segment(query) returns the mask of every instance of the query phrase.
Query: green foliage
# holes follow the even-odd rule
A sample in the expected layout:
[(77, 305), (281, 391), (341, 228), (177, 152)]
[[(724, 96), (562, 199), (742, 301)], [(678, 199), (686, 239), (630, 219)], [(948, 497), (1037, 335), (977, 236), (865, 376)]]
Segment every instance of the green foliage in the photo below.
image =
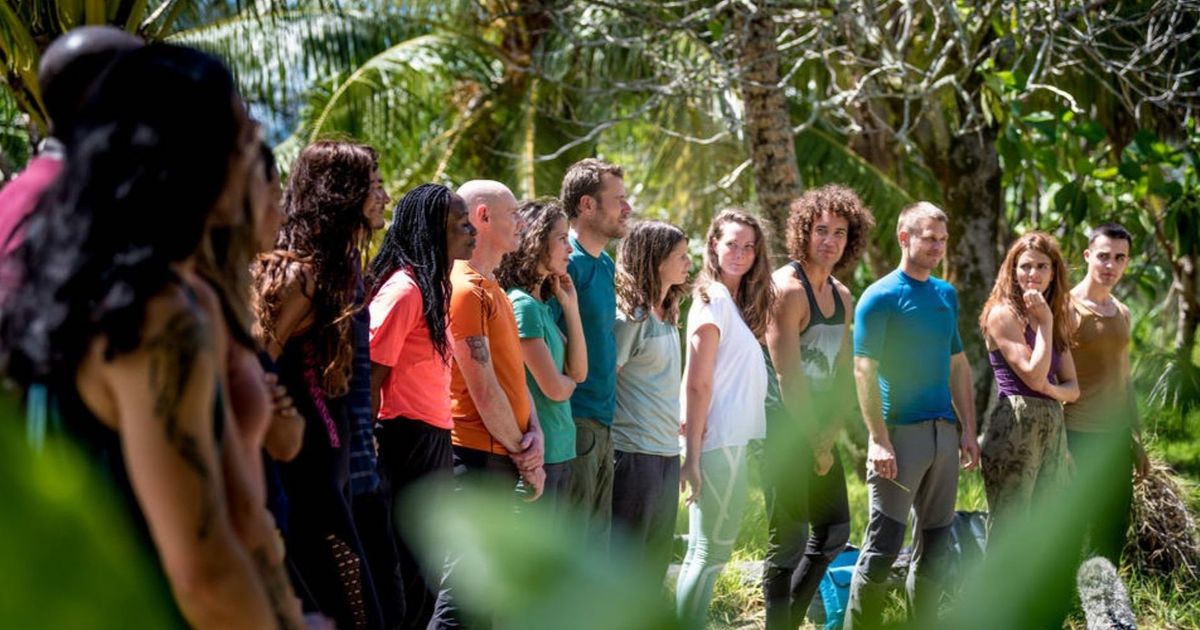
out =
[(90, 466), (68, 442), (51, 436), (42, 452), (33, 453), (17, 429), (21, 425), (7, 400), (0, 410), (0, 495), (5, 498), (4, 516), (0, 520), (0, 615), (8, 628), (170, 628), (178, 625), (173, 616), (169, 592), (146, 549), (137, 543), (129, 516), (121, 512), (124, 503), (116, 498), (94, 466)]
[(448, 553), (456, 561), (452, 584), (468, 617), (494, 618), (499, 628), (558, 629), (565, 623), (580, 630), (615, 628), (666, 630), (679, 627), (662, 588), (661, 579), (644, 570), (643, 559), (617, 542), (612, 553), (583, 545), (574, 532), (580, 529), (574, 517), (557, 517), (543, 503), (517, 505), (511, 489), (486, 484), (454, 490), (432, 484), (416, 490), (406, 503), (408, 519), (418, 527), (424, 562), (431, 567), (441, 566)]

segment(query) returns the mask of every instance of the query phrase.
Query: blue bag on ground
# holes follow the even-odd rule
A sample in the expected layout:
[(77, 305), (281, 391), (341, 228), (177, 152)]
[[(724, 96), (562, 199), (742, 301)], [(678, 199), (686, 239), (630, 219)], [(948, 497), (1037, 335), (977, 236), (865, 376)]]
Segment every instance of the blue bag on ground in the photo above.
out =
[(825, 611), (825, 620), (824, 629), (841, 628), (848, 602), (850, 586), (857, 560), (860, 552), (857, 548), (848, 547), (831, 562), (820, 583), (819, 590)]

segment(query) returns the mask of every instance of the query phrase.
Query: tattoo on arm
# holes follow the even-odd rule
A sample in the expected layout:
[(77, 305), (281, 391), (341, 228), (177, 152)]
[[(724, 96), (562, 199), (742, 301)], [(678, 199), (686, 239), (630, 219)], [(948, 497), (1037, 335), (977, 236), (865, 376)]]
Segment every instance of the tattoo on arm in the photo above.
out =
[(477, 363), (481, 365), (487, 365), (490, 360), (490, 355), (486, 337), (482, 336), (474, 336), (464, 339), (470, 350), (471, 358)]
[(146, 340), (144, 346), (149, 355), (149, 388), (154, 397), (154, 412), (156, 417), (162, 420), (167, 439), (179, 456), (201, 481), (205, 489), (202, 499), (199, 522), (197, 528), (197, 539), (202, 540), (208, 537), (216, 512), (217, 498), (212, 494), (214, 476), (209, 464), (201, 454), (196, 437), (179, 426), (182, 402), (198, 358), (208, 342), (208, 332), (195, 314), (190, 312), (179, 312), (172, 316), (162, 331)]

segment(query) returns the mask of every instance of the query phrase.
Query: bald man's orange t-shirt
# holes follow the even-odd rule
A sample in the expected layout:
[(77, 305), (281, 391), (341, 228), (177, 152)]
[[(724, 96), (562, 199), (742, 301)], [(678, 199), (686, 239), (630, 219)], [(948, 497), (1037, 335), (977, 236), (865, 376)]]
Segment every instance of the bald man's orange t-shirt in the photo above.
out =
[[(452, 291), (450, 315), (453, 337), (457, 340), (466, 340), (472, 337), (485, 337), (489, 345), (489, 361), (500, 385), (507, 396), (521, 432), (528, 431), (530, 411), (530, 398), (526, 383), (519, 334), (511, 302), (496, 281), (482, 276), (465, 261), (456, 261), (451, 274)], [(453, 419), (452, 442), (457, 446), (504, 455), (509, 453), (500, 442), (493, 439), (484, 425), (456, 361), (451, 372), (451, 407)]]

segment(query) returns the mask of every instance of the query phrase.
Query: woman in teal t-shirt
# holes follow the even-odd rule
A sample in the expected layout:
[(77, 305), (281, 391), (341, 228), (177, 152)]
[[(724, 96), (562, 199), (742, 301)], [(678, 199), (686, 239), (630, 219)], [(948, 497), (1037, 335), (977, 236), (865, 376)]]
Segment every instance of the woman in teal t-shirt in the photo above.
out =
[[(505, 256), (496, 272), (497, 281), (505, 287), (512, 302), (520, 338), (528, 385), (545, 438), (545, 496), (565, 494), (569, 480), (569, 461), (575, 458), (575, 426), (569, 400), (577, 384), (587, 377), (587, 356), (576, 291), (567, 270), (571, 248), (568, 238), (568, 221), (565, 213), (554, 198), (521, 202), (518, 211), (523, 225), (518, 248)], [(566, 330), (565, 336), (557, 325), (548, 300), (557, 300), (562, 312)]]

